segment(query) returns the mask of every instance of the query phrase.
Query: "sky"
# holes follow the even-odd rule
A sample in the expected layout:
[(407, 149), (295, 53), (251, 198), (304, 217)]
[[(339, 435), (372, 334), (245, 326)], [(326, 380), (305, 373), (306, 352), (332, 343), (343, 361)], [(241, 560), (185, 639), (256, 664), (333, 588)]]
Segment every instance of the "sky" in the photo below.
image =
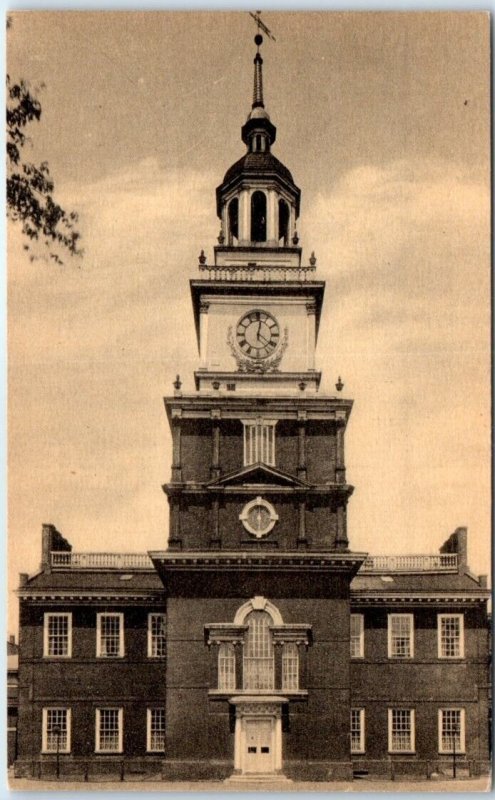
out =
[[(17, 225), (8, 229), (9, 463), (9, 631), (15, 632), (18, 572), (34, 573), (40, 565), (41, 523), (54, 523), (77, 551), (140, 552), (167, 547), (168, 508), (161, 486), (170, 478), (171, 442), (162, 400), (179, 372), (186, 392), (194, 390), (193, 371), (199, 363), (187, 282), (198, 275), (197, 258), (203, 248), (210, 263), (219, 230), (214, 193), (228, 167), (245, 152), (239, 134), (251, 105), (254, 24), (247, 13), (109, 12), (14, 12), (7, 42), (9, 74), (38, 88), (43, 114), (31, 127), (28, 158), (49, 163), (59, 202), (79, 213), (84, 255), (79, 259), (29, 261)], [(302, 192), (299, 231), (305, 264), (314, 250), (319, 279), (328, 283), (316, 358), (323, 375), (320, 394), (332, 393), (339, 374), (354, 405), (346, 436), (347, 478), (356, 488), (349, 505), (348, 528), (351, 548), (372, 553), (434, 553), (459, 524), (469, 527), (469, 563), (475, 573), (490, 572), (490, 367), (489, 20), (483, 13), (266, 13), (262, 15), (277, 39), (263, 43), (265, 103), (278, 134), (273, 151), (289, 168)]]

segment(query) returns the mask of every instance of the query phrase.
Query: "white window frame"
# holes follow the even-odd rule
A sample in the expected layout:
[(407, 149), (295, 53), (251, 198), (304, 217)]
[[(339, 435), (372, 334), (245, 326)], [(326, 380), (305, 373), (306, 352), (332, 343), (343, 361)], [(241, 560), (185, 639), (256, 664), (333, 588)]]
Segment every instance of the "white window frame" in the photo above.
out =
[(60, 747), (58, 751), (60, 753), (71, 753), (71, 708), (60, 706), (49, 706), (42, 708), (42, 753), (47, 753), (52, 754), (57, 752), (57, 748), (48, 748), (48, 712), (55, 711), (66, 711), (66, 722), (67, 730), (65, 747)]
[(443, 741), (442, 730), (443, 715), (446, 711), (451, 712), (453, 711), (460, 712), (460, 729), (459, 733), (460, 743), (460, 747), (455, 749), (456, 754), (465, 754), (465, 709), (460, 707), (446, 707), (438, 709), (438, 752), (441, 754), (453, 754), (453, 748), (443, 748), (442, 741)]
[[(44, 612), (44, 619), (43, 642), (43, 656), (46, 658), (63, 659), (72, 657), (72, 612)], [(67, 653), (63, 654), (53, 654), (49, 653), (49, 619), (56, 617), (65, 617), (68, 621), (67, 637), (68, 641), (67, 648)]]
[[(464, 659), (464, 613), (442, 613), (437, 615), (437, 632), (438, 654), (438, 658), (444, 660)], [(443, 653), (442, 650), (442, 620), (456, 617), (460, 621), (459, 630), (459, 654), (451, 656)]]
[[(166, 653), (161, 654), (153, 653), (153, 642), (154, 640), (152, 626), (152, 622), (153, 618), (159, 617), (166, 622), (166, 614), (162, 612), (152, 612), (148, 614), (148, 626), (147, 647), (147, 651), (148, 657), (160, 659), (165, 657)], [(165, 638), (165, 649), (166, 647), (166, 636)]]
[[(365, 747), (365, 708), (351, 708), (351, 716), (350, 720), (351, 726), (351, 753), (364, 753), (366, 748)], [(357, 713), (359, 714), (359, 746), (355, 747), (353, 746), (352, 731), (352, 716)]]
[[(124, 645), (124, 614), (121, 612), (97, 612), (96, 649), (96, 656), (99, 658), (109, 659), (116, 658), (121, 658), (125, 656)], [(102, 651), (102, 617), (113, 617), (119, 619), (119, 650), (118, 654), (112, 654), (108, 655)]]
[[(163, 747), (158, 748), (152, 747), (152, 743), (151, 739), (152, 735), (151, 725), (153, 712), (159, 711), (162, 712), (164, 719), (165, 717), (165, 707), (154, 707), (147, 709), (147, 735), (146, 746), (147, 752), (161, 752), (161, 753), (165, 751), (165, 742)], [(164, 728), (164, 736), (166, 734)]]
[[(392, 613), (388, 615), (388, 658), (400, 660), (408, 660), (414, 658), (414, 614), (408, 613)], [(402, 655), (393, 653), (392, 619), (399, 618), (409, 620), (409, 635), (410, 651), (409, 655)]]
[[(218, 689), (226, 692), (235, 691), (236, 687), (236, 662), (234, 644), (228, 642), (220, 644), (218, 651)], [(233, 670), (229, 669), (225, 671), (224, 666), (228, 663), (232, 666), (233, 664)]]
[(297, 691), (299, 688), (299, 672), (300, 664), (298, 647), (296, 642), (287, 642), (283, 645), (282, 654), (282, 691)]
[[(103, 706), (96, 709), (95, 718), (95, 752), (100, 753), (123, 753), (123, 707), (107, 706)], [(100, 729), (101, 711), (118, 711), (118, 748), (104, 749), (100, 746)]]
[[(350, 616), (350, 652), (351, 658), (364, 658), (364, 614), (360, 613), (352, 613)], [(359, 634), (353, 634), (352, 627), (353, 620), (358, 623), (359, 630)], [(358, 652), (357, 654), (353, 652), (353, 642), (358, 642)]]
[[(260, 418), (242, 419), (243, 429), (243, 465), (248, 466), (260, 462), (262, 462), (270, 466), (275, 466), (276, 460), (276, 441), (275, 428), (278, 420)], [(262, 430), (267, 429), (267, 443), (268, 453), (263, 452), (264, 447)], [(266, 454), (269, 458), (262, 458)]]
[[(416, 753), (415, 744), (415, 708), (410, 708), (399, 707), (397, 708), (388, 708), (388, 751), (391, 753)], [(406, 749), (393, 749), (393, 731), (392, 727), (393, 717), (393, 711), (405, 711), (409, 712), (410, 718), (410, 748)]]

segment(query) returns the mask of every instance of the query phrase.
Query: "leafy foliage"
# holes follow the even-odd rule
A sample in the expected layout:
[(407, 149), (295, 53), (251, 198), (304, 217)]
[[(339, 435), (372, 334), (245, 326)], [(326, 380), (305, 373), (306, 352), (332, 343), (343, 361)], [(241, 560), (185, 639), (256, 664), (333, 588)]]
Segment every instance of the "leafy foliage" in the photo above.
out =
[(12, 220), (22, 222), (22, 232), (32, 242), (23, 246), (31, 252), (31, 259), (36, 258), (32, 250), (31, 243), (35, 241), (43, 241), (48, 250), (49, 256), (59, 264), (63, 262), (56, 250), (66, 251), (73, 255), (81, 255), (82, 251), (79, 247), (80, 236), (75, 227), (79, 216), (74, 212), (66, 212), (53, 198), (54, 184), (46, 161), (37, 166), (25, 159), (25, 145), (30, 141), (25, 131), (27, 124), (40, 120), (42, 112), (41, 104), (24, 81), (13, 84), (7, 74), (7, 216)]

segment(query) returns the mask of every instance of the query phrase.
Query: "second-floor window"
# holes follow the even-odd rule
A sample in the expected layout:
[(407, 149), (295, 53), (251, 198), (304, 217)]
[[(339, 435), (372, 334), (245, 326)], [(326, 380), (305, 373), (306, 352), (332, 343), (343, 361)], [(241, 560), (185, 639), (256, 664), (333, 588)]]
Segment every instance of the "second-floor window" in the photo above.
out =
[(273, 623), (269, 614), (264, 611), (252, 611), (246, 618), (248, 629), (243, 654), (243, 685), (245, 689), (257, 690), (274, 688), (274, 659), (272, 638), (270, 627)]
[(148, 657), (162, 657), (166, 655), (166, 615), (159, 613), (152, 613), (148, 615)]
[(45, 657), (70, 657), (72, 653), (72, 613), (45, 613), (44, 618), (44, 647), (43, 651)]
[(123, 613), (97, 613), (97, 648), (96, 655), (103, 658), (122, 657), (124, 654), (124, 634)]
[(270, 420), (261, 420), (249, 420), (243, 421), (244, 429), (244, 465), (247, 466), (258, 462), (262, 462), (272, 466), (275, 466), (275, 429), (276, 421)]
[(464, 621), (463, 614), (438, 614), (438, 658), (464, 658)]
[(235, 660), (235, 652), (233, 644), (227, 643), (220, 644), (218, 655), (218, 688), (227, 691), (234, 691), (236, 687)]
[(351, 614), (350, 619), (350, 652), (351, 658), (360, 658), (364, 657), (364, 618), (363, 614)]
[(297, 644), (294, 642), (287, 642), (283, 645), (282, 660), (282, 690), (288, 691), (291, 690), (297, 690), (299, 687), (299, 657)]
[(414, 627), (412, 614), (388, 614), (388, 656), (391, 658), (411, 658), (414, 654)]

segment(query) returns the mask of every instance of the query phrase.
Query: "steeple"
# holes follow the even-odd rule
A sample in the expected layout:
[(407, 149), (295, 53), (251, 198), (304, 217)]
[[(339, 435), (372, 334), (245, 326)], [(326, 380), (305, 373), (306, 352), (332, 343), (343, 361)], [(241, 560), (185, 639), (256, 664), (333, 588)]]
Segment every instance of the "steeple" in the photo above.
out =
[(258, 48), (254, 61), (254, 80), (253, 101), (252, 108), (259, 107), (259, 106), (264, 107), (263, 96), (262, 68), (263, 60), (260, 53), (259, 48), (263, 40), (261, 35), (257, 34), (255, 37), (255, 42)]
[(256, 34), (254, 41), (257, 46), (257, 50), (254, 60), (254, 74), (253, 97), (252, 107), (246, 122), (241, 131), (242, 139), (248, 146), (249, 151), (255, 153), (262, 153), (269, 152), (271, 144), (275, 141), (276, 135), (276, 128), (271, 122), (264, 105), (263, 92), (263, 77), (262, 72), (263, 60), (260, 53), (260, 46), (263, 40), (262, 34)]

